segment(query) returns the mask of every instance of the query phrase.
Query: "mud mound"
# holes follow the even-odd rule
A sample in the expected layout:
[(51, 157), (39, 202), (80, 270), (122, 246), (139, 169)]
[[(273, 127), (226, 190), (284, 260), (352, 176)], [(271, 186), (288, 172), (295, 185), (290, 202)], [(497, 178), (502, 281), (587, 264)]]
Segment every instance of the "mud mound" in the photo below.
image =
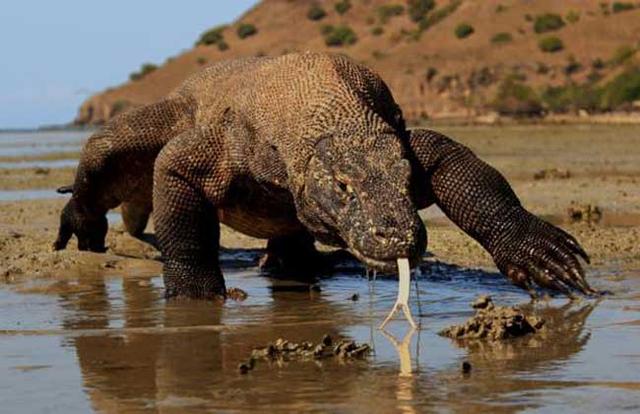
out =
[(349, 359), (360, 359), (366, 357), (371, 352), (371, 348), (367, 343), (359, 344), (352, 340), (345, 339), (341, 339), (336, 342), (328, 335), (324, 335), (321, 341), (317, 344), (307, 341), (296, 343), (280, 338), (266, 346), (254, 348), (247, 362), (239, 364), (238, 369), (240, 373), (244, 374), (254, 368), (257, 360), (280, 363), (287, 361), (298, 360), (304, 361), (315, 360), (330, 358), (338, 358), (342, 360)]
[(544, 320), (540, 318), (525, 315), (521, 310), (516, 307), (504, 307), (494, 305), (491, 298), (487, 296), (482, 296), (475, 301), (471, 306), (477, 310), (475, 315), (462, 325), (454, 325), (438, 333), (443, 336), (458, 340), (476, 340), (499, 341), (535, 333), (544, 326)]

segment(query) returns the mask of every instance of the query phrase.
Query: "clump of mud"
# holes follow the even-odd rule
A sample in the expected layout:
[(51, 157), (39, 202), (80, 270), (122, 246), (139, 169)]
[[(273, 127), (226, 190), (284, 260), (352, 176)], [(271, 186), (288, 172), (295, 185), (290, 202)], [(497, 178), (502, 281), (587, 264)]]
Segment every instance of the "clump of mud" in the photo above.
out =
[(247, 362), (239, 364), (238, 369), (240, 373), (244, 374), (253, 369), (258, 360), (273, 362), (283, 362), (295, 360), (307, 361), (331, 358), (337, 358), (341, 360), (354, 359), (361, 359), (369, 355), (371, 351), (371, 347), (367, 343), (359, 344), (352, 340), (342, 339), (335, 341), (328, 335), (324, 335), (322, 339), (319, 343), (315, 344), (309, 341), (298, 343), (293, 342), (280, 338), (264, 347), (258, 347), (254, 348)]
[(459, 340), (475, 340), (498, 341), (519, 337), (534, 333), (541, 329), (544, 324), (544, 319), (533, 316), (527, 316), (518, 307), (508, 307), (496, 306), (490, 296), (480, 296), (471, 306), (477, 310), (475, 315), (462, 325), (454, 325), (443, 330), (439, 334), (446, 337)]
[(569, 170), (554, 168), (548, 169), (543, 169), (536, 172), (533, 176), (534, 180), (557, 179), (566, 179), (571, 178), (571, 173)]
[(580, 204), (572, 203), (567, 209), (567, 214), (571, 222), (585, 222), (591, 224), (596, 223), (600, 221), (602, 217), (602, 209), (596, 205), (588, 204)]

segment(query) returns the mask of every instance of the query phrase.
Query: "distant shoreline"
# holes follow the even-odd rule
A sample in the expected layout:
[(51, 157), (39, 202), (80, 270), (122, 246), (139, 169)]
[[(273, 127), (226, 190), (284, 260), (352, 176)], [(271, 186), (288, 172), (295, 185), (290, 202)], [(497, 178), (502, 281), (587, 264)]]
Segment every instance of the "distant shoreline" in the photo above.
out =
[(640, 124), (640, 112), (611, 112), (609, 113), (587, 114), (553, 114), (537, 117), (521, 117), (505, 116), (494, 113), (484, 115), (470, 116), (435, 116), (415, 122), (407, 122), (412, 127), (430, 125), (487, 125), (491, 126), (510, 125), (560, 125), (564, 124), (579, 125), (601, 124), (622, 125), (635, 125)]
[(64, 131), (91, 131), (99, 128), (99, 126), (91, 125), (82, 125), (71, 123), (67, 124), (53, 125), (46, 125), (30, 128), (0, 128), (0, 133), (18, 133), (41, 132)]
[[(631, 125), (640, 124), (640, 112), (611, 112), (609, 113), (587, 114), (551, 114), (539, 117), (519, 117), (505, 116), (495, 113), (473, 116), (435, 116), (418, 121), (408, 122), (410, 127), (415, 127), (429, 125), (493, 125), (497, 126), (504, 125), (547, 125), (570, 124), (580, 125), (599, 124), (610, 124), (614, 125), (627, 124)], [(45, 125), (33, 128), (0, 128), (0, 133), (18, 133), (64, 131), (90, 131), (99, 129), (102, 125), (68, 123), (57, 125)]]

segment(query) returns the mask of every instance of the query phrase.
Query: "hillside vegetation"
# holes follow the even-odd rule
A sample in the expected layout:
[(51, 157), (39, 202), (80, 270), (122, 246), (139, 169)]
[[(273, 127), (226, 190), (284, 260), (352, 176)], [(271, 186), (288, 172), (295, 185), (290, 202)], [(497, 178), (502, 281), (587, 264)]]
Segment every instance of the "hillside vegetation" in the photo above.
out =
[[(567, 1), (543, 0), (526, 1), (452, 0), (263, 0), (236, 21), (222, 26), (205, 28), (191, 49), (162, 63), (141, 63), (140, 69), (133, 68), (129, 82), (93, 96), (83, 103), (76, 120), (80, 124), (99, 124), (128, 109), (160, 99), (188, 76), (210, 63), (242, 56), (275, 56), (295, 51), (326, 50), (347, 54), (378, 71), (387, 82), (409, 121), (416, 122), (428, 118), (467, 117), (494, 112), (517, 116), (537, 116), (547, 113), (595, 112), (621, 110), (638, 110), (640, 95), (640, 2)], [(215, 14), (215, 2), (211, 2), (210, 9), (198, 12)]]

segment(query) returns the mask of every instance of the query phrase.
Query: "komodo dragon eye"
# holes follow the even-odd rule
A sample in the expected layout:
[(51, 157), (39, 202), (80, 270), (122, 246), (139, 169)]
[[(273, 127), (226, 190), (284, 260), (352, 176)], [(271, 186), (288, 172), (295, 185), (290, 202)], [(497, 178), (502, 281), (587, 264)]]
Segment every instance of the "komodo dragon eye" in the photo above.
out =
[(335, 180), (339, 189), (344, 193), (351, 195), (355, 192), (353, 188), (344, 177), (337, 173), (334, 177)]

